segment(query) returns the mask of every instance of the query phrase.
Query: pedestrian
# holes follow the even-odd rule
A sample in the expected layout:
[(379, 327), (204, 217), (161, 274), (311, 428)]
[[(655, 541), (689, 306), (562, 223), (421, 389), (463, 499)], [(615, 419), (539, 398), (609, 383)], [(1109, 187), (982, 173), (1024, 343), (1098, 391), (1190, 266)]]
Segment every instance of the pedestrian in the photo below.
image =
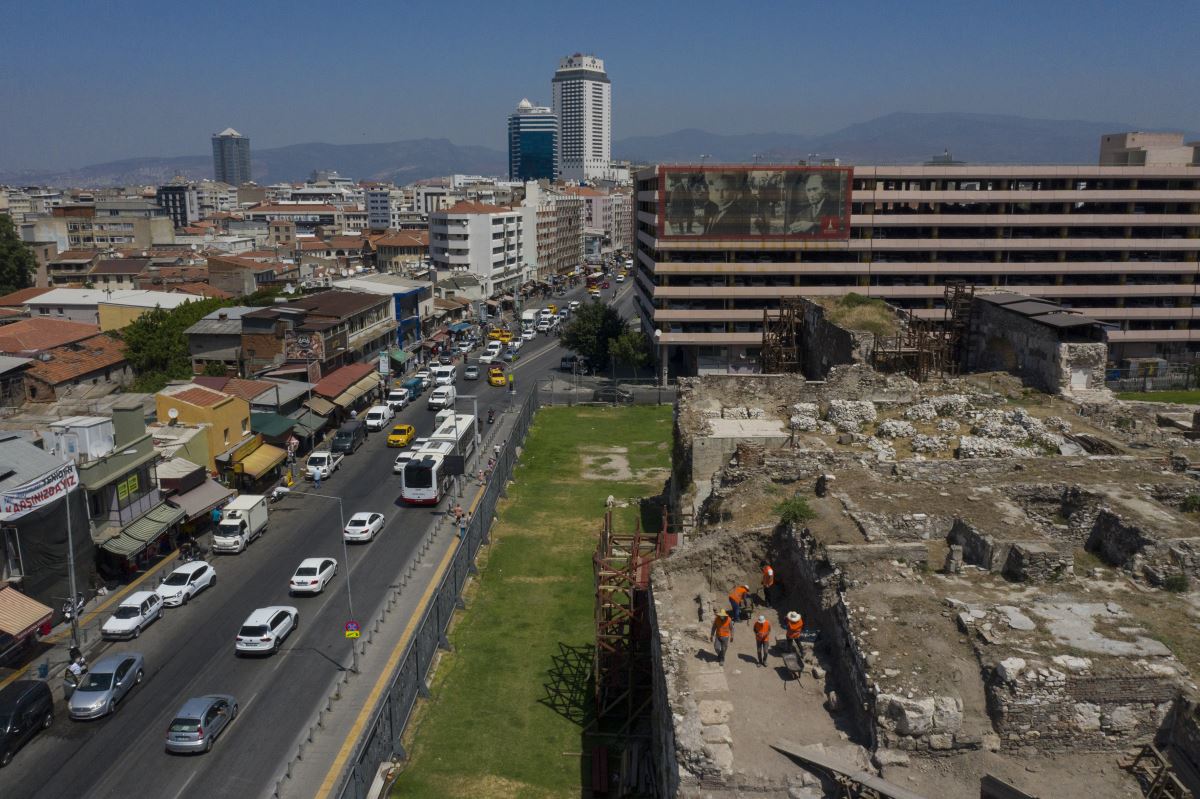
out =
[(796, 654), (803, 659), (803, 653), (801, 647), (801, 637), (804, 627), (804, 623), (800, 613), (795, 611), (789, 611), (786, 617), (787, 623), (786, 636), (790, 646), (795, 650)]
[(313, 479), (315, 488), (319, 490), (321, 486), (321, 468), (316, 468), (313, 473), (314, 475)]
[(763, 600), (763, 604), (767, 606), (771, 606), (773, 589), (775, 582), (775, 574), (773, 569), (769, 563), (765, 560), (760, 562), (761, 574), (761, 580)]
[(755, 636), (758, 661), (761, 666), (766, 666), (770, 635), (771, 626), (765, 615), (759, 615), (757, 620), (753, 626)]
[(742, 621), (742, 611), (743, 605), (750, 590), (748, 586), (744, 584), (733, 587), (735, 588), (729, 593), (728, 597), (730, 604), (733, 622)]
[(724, 664), (726, 652), (733, 639), (733, 624), (727, 611), (718, 608), (711, 627), (710, 640), (713, 645), (719, 663)]
[(465, 512), (460, 503), (456, 503), (452, 510), (452, 513), (454, 517), (456, 522), (461, 522), (465, 513)]
[(484, 471), (480, 469), (477, 474), (478, 485), (483, 487), (486, 483)]
[(501, 444), (495, 444), (493, 451), (494, 457), (498, 460), (501, 454)]
[(464, 514), (459, 520), (459, 539), (465, 539), (468, 526), (470, 522), (470, 518)]

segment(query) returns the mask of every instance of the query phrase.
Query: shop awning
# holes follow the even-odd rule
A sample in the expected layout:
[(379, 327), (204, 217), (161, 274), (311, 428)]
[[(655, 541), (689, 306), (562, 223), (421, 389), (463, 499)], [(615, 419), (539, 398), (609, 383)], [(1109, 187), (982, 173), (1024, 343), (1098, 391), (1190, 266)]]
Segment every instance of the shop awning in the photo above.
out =
[(242, 466), (242, 473), (255, 480), (285, 460), (287, 456), (286, 450), (267, 444), (263, 444), (240, 462)]
[(413, 356), (408, 351), (398, 348), (393, 348), (389, 354), (391, 359), (402, 364), (408, 361)]
[(496, 300), (489, 299), (485, 300), (485, 304), (490, 307), (494, 308), (499, 306), (499, 302)]
[(49, 621), (53, 614), (52, 609), (23, 594), (13, 587), (0, 588), (0, 632), (16, 638), (24, 637), (43, 623)]
[(126, 557), (132, 557), (142, 551), (145, 547), (173, 525), (185, 517), (185, 510), (162, 503), (134, 522), (122, 529), (119, 535), (102, 543), (101, 548), (111, 553)]
[(338, 407), (347, 408), (363, 396), (378, 387), (379, 381), (377, 376), (373, 374), (362, 378), (333, 400)]
[(327, 423), (326, 418), (318, 414), (311, 411), (306, 411), (293, 419), (294, 423), (293, 431), (301, 435), (308, 436), (314, 435), (322, 431)]
[(450, 332), (457, 333), (470, 329), (473, 325), (468, 322), (457, 322), (449, 325)]
[(250, 413), (250, 419), (251, 431), (273, 438), (282, 437), (294, 427), (294, 420), (278, 414), (267, 412), (261, 413)]
[(321, 397), (314, 396), (305, 401), (304, 405), (320, 416), (327, 416), (336, 410), (337, 405)]
[(200, 486), (189, 491), (170, 497), (169, 502), (177, 506), (185, 512), (187, 520), (193, 520), (206, 515), (215, 507), (225, 502), (229, 497), (233, 496), (235, 492), (211, 479), (207, 479)]

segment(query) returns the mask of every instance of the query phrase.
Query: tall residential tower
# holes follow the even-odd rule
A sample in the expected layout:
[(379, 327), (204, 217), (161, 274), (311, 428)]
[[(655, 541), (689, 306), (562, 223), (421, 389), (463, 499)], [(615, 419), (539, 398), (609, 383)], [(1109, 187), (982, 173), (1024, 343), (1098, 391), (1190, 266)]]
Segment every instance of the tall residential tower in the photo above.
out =
[(228, 128), (212, 137), (213, 159), (215, 180), (236, 187), (251, 180), (250, 141), (232, 128)]
[(558, 155), (557, 142), (557, 120), (550, 107), (535, 106), (527, 99), (523, 99), (508, 119), (509, 180), (520, 181), (545, 179), (554, 181), (557, 174), (556, 168)]
[(603, 178), (608, 174), (611, 162), (611, 83), (605, 71), (603, 60), (591, 55), (577, 53), (561, 60), (552, 82), (553, 110), (558, 120), (559, 178), (565, 180), (574, 181)]

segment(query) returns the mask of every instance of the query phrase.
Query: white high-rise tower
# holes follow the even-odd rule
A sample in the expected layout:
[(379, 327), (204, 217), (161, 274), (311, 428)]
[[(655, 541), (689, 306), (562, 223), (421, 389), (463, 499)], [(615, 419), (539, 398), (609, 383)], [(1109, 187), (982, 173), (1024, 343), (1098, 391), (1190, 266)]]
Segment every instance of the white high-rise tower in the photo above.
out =
[(603, 60), (591, 55), (576, 53), (561, 60), (552, 82), (553, 110), (558, 120), (558, 139), (559, 177), (563, 180), (585, 180), (605, 177), (610, 172), (611, 156), (611, 83), (605, 71)]

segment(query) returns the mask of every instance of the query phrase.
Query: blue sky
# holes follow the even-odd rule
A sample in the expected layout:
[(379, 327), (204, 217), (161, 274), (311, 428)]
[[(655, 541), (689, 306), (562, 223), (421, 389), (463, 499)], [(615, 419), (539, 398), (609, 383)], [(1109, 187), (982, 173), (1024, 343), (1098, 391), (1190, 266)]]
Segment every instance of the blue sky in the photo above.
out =
[(1151, 3), (1079, 2), (816, 2), (812, 0), (529, 2), (326, 2), (261, 0), (180, 2), (49, 0), (5, 5), (0, 33), (0, 169), (66, 167), (130, 157), (207, 153), (209, 134), (231, 125), (250, 137), (255, 148), (303, 142), (375, 142), (428, 136), (503, 149), (505, 117), (523, 96), (549, 105), (549, 81), (561, 55), (589, 51), (605, 59), (614, 85), (614, 139), (694, 127), (719, 133), (780, 132), (821, 133), (896, 111), (960, 111), (1119, 122), (1145, 127), (1200, 130), (1200, 3), (1157, 0)]

